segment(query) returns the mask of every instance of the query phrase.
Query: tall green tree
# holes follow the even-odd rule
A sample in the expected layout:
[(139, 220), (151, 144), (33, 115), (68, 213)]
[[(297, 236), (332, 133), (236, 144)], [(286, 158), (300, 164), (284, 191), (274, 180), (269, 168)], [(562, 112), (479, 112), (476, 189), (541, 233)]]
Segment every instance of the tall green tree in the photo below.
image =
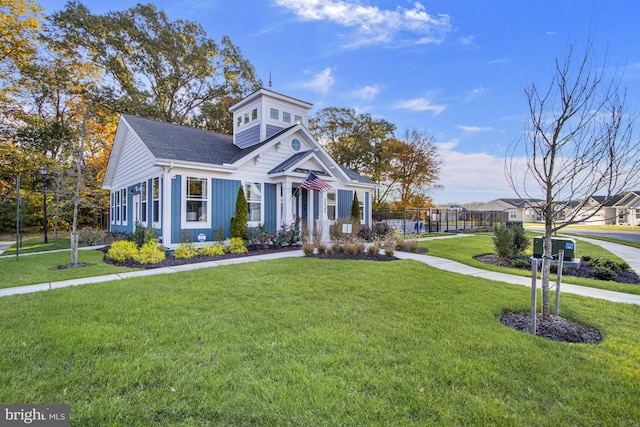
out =
[(53, 15), (53, 22), (58, 29), (58, 43), (70, 52), (80, 52), (102, 67), (114, 83), (102, 92), (111, 99), (118, 110), (168, 122), (201, 124), (200, 109), (205, 107), (210, 109), (226, 98), (238, 98), (258, 88), (261, 83), (256, 80), (253, 68), (227, 36), (223, 38), (221, 47), (207, 37), (205, 31), (199, 24), (182, 20), (170, 21), (164, 11), (158, 10), (151, 4), (139, 4), (127, 10), (111, 12), (104, 15), (94, 15), (81, 2), (73, 1), (66, 4), (66, 9)]
[(238, 190), (234, 217), (232, 217), (230, 224), (230, 233), (231, 237), (240, 237), (246, 241), (248, 238), (247, 222), (248, 216), (248, 203), (241, 185)]
[[(337, 162), (377, 182), (382, 183), (386, 182), (390, 173), (391, 159), (388, 144), (396, 129), (395, 125), (383, 119), (374, 119), (368, 114), (357, 114), (353, 109), (330, 107), (319, 110), (309, 121), (309, 128), (313, 135), (324, 144), (327, 150)], [(381, 187), (375, 191), (373, 204), (377, 205), (384, 202), (389, 194), (389, 188)]]

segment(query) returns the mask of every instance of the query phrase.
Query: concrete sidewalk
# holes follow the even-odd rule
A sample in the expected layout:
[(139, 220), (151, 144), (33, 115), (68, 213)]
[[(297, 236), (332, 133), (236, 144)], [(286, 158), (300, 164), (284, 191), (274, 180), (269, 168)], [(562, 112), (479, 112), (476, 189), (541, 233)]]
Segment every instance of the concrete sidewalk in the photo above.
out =
[[(0, 297), (5, 296), (38, 292), (72, 286), (76, 286), (137, 277), (147, 277), (162, 274), (167, 274), (234, 264), (304, 256), (303, 252), (300, 250), (275, 253), (266, 255), (250, 256), (200, 263), (187, 264), (179, 266), (145, 270), (47, 283), (10, 288), (0, 289)], [(445, 271), (502, 282), (530, 287), (531, 283), (531, 278), (489, 271), (465, 265), (451, 260), (420, 254), (395, 251), (395, 256), (399, 258), (417, 261)], [(640, 305), (640, 295), (634, 295), (562, 283), (561, 292), (579, 295), (621, 303)], [(640, 262), (640, 250), (610, 243), (605, 247), (605, 242), (589, 238), (590, 243), (599, 244), (624, 259), (637, 271), (640, 270), (633, 267), (633, 263)], [(459, 238), (470, 236), (462, 234), (454, 234), (421, 239), (420, 240)]]

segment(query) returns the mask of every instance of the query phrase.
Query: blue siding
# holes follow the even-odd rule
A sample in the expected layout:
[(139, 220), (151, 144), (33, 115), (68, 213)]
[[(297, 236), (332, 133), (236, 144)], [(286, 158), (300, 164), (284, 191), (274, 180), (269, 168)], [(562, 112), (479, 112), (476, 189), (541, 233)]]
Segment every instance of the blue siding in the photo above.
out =
[(353, 191), (345, 190), (338, 190), (337, 201), (338, 219), (344, 219), (349, 220), (351, 217), (351, 208), (353, 201)]
[(277, 210), (278, 206), (277, 201), (277, 184), (264, 183), (264, 202), (265, 214), (264, 212), (265, 226), (267, 231), (276, 231), (278, 227), (277, 224)]
[(284, 128), (276, 126), (270, 125), (266, 125), (266, 138), (268, 138), (277, 133), (283, 130)]
[[(181, 189), (181, 175), (176, 175), (171, 181), (171, 202), (170, 207), (171, 223), (171, 242), (176, 243), (180, 242), (181, 220), (181, 200), (182, 196)], [(166, 212), (163, 212), (163, 214), (170, 214)]]
[(261, 126), (257, 125), (242, 131), (238, 132), (235, 136), (235, 143), (238, 147), (242, 148), (246, 148), (256, 144), (260, 142), (260, 127)]
[(240, 180), (230, 180), (213, 178), (211, 187), (212, 189), (212, 233), (219, 227), (223, 229), (225, 238), (230, 236), (230, 222), (235, 213), (235, 206), (239, 187), (241, 186)]

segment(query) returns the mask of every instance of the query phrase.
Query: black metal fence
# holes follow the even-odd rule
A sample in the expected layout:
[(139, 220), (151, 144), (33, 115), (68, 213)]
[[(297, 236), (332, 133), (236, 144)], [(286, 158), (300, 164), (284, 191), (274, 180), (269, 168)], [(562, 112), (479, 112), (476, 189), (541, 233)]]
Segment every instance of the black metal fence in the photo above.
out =
[(487, 228), (491, 229), (502, 225), (506, 225), (509, 220), (507, 212), (495, 211), (474, 211), (463, 209), (440, 209), (431, 208), (427, 209), (373, 210), (373, 220), (377, 222), (385, 222), (390, 226), (405, 235), (410, 234), (437, 233), (451, 231), (479, 230)]

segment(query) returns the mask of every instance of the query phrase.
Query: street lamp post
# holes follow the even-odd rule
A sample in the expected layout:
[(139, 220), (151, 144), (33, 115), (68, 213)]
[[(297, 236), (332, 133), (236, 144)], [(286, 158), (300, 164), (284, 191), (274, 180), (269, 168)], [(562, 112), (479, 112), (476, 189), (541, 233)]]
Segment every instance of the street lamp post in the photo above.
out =
[(44, 244), (48, 244), (47, 229), (48, 222), (47, 219), (47, 214), (46, 191), (46, 178), (48, 173), (48, 169), (45, 165), (39, 168), (39, 171), (42, 177), (43, 189), (43, 199), (44, 221)]

